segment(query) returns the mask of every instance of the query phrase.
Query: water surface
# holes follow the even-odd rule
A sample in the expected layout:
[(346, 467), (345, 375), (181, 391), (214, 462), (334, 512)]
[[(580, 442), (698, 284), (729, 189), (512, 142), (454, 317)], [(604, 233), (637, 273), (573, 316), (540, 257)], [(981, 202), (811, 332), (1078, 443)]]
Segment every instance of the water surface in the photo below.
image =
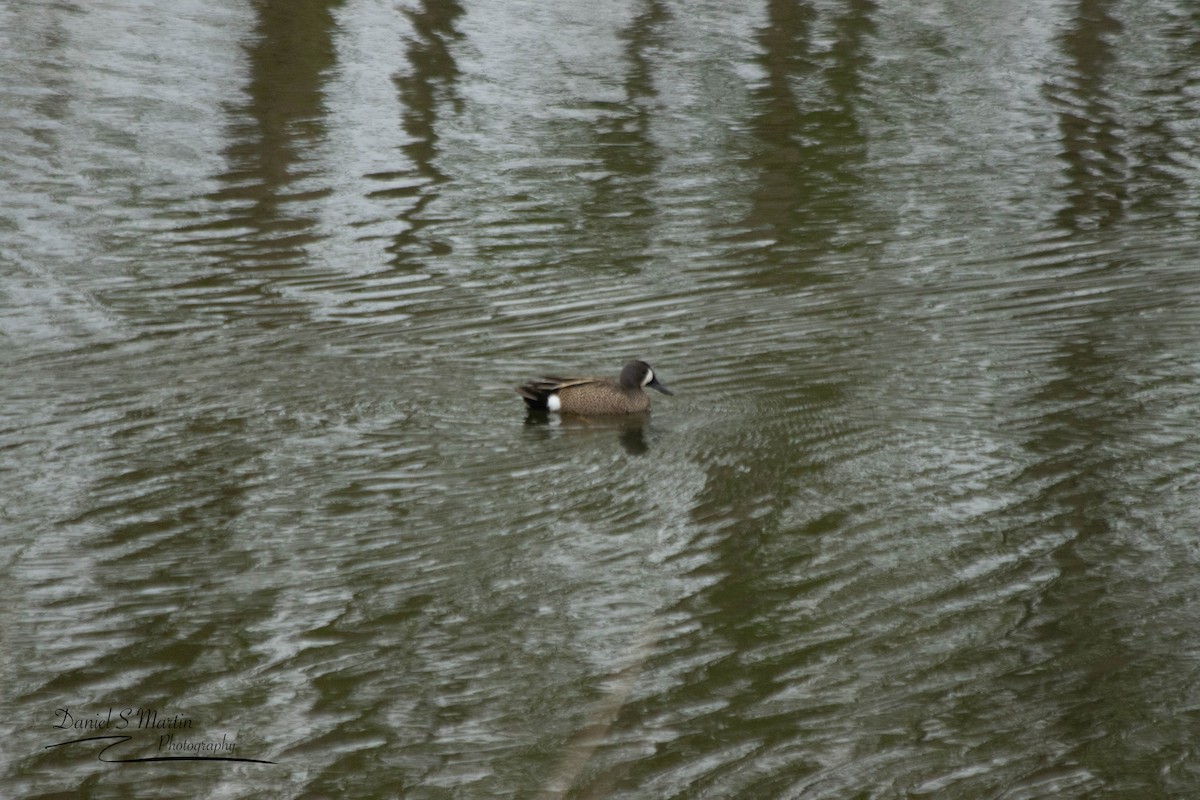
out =
[[(983, 4), (571, 2), (137, 2), (0, 4), (0, 577), (0, 703), (11, 729), (0, 759), (0, 784), (11, 797), (549, 798), (1182, 797), (1200, 791), (1197, 460), (1200, 195), (1195, 11), (1174, 1)], [(628, 358), (647, 358), (676, 397), (656, 396), (650, 421), (527, 419), (512, 385), (541, 373), (614, 374)], [(262, 761), (103, 763), (97, 743), (49, 744), (116, 733), (132, 736), (102, 759), (211, 754)]]

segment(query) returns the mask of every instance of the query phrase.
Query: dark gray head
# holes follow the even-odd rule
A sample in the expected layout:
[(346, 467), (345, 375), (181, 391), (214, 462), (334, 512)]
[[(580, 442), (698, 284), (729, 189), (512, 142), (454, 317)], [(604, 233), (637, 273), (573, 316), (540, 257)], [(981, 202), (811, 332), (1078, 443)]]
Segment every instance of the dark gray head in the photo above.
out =
[(630, 389), (649, 387), (668, 395), (674, 394), (662, 384), (658, 380), (649, 364), (643, 361), (636, 360), (630, 362), (625, 365), (620, 375), (619, 381), (622, 387)]

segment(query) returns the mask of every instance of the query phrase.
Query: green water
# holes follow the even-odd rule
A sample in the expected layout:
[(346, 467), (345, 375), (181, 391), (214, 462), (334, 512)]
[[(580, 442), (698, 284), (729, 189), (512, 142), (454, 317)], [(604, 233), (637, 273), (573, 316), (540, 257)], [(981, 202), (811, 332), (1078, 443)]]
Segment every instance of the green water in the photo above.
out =
[[(0, 3), (0, 701), (9, 730), (0, 753), (0, 795), (27, 798), (1064, 798), (1188, 797), (1200, 790), (1198, 633), (1200, 218), (1196, 12), (1185, 3), (899, 4), (870, 3), (186, 2)], [(512, 386), (540, 374), (615, 374), (628, 358), (646, 358), (676, 396), (656, 395), (649, 421), (528, 419)], [(116, 762), (186, 755), (208, 760)]]

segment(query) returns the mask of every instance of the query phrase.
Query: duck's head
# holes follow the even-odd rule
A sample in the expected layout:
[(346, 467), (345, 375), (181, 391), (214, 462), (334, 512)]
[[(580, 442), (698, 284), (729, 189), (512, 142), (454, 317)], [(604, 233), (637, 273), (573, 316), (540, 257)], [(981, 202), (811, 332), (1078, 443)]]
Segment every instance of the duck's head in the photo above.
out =
[(624, 388), (652, 388), (667, 395), (674, 394), (658, 380), (653, 370), (648, 363), (640, 360), (634, 360), (626, 364), (621, 373), (619, 381)]

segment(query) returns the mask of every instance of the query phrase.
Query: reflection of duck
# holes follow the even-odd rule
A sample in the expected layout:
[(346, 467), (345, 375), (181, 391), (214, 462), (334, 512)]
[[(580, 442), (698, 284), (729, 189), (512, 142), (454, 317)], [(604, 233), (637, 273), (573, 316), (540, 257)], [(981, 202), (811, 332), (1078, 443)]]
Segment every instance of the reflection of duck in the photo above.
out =
[(649, 412), (641, 412), (588, 417), (569, 413), (557, 414), (531, 408), (525, 420), (526, 425), (546, 435), (554, 431), (570, 435), (605, 436), (614, 432), (621, 446), (631, 455), (639, 455), (649, 452), (645, 432), (650, 416)]
[(578, 378), (544, 377), (515, 388), (531, 410), (550, 411), (583, 415), (608, 415), (647, 412), (650, 408), (650, 399), (643, 389), (647, 386), (668, 395), (674, 394), (660, 383), (652, 369), (646, 362), (635, 360), (626, 364), (617, 380), (606, 378)]

